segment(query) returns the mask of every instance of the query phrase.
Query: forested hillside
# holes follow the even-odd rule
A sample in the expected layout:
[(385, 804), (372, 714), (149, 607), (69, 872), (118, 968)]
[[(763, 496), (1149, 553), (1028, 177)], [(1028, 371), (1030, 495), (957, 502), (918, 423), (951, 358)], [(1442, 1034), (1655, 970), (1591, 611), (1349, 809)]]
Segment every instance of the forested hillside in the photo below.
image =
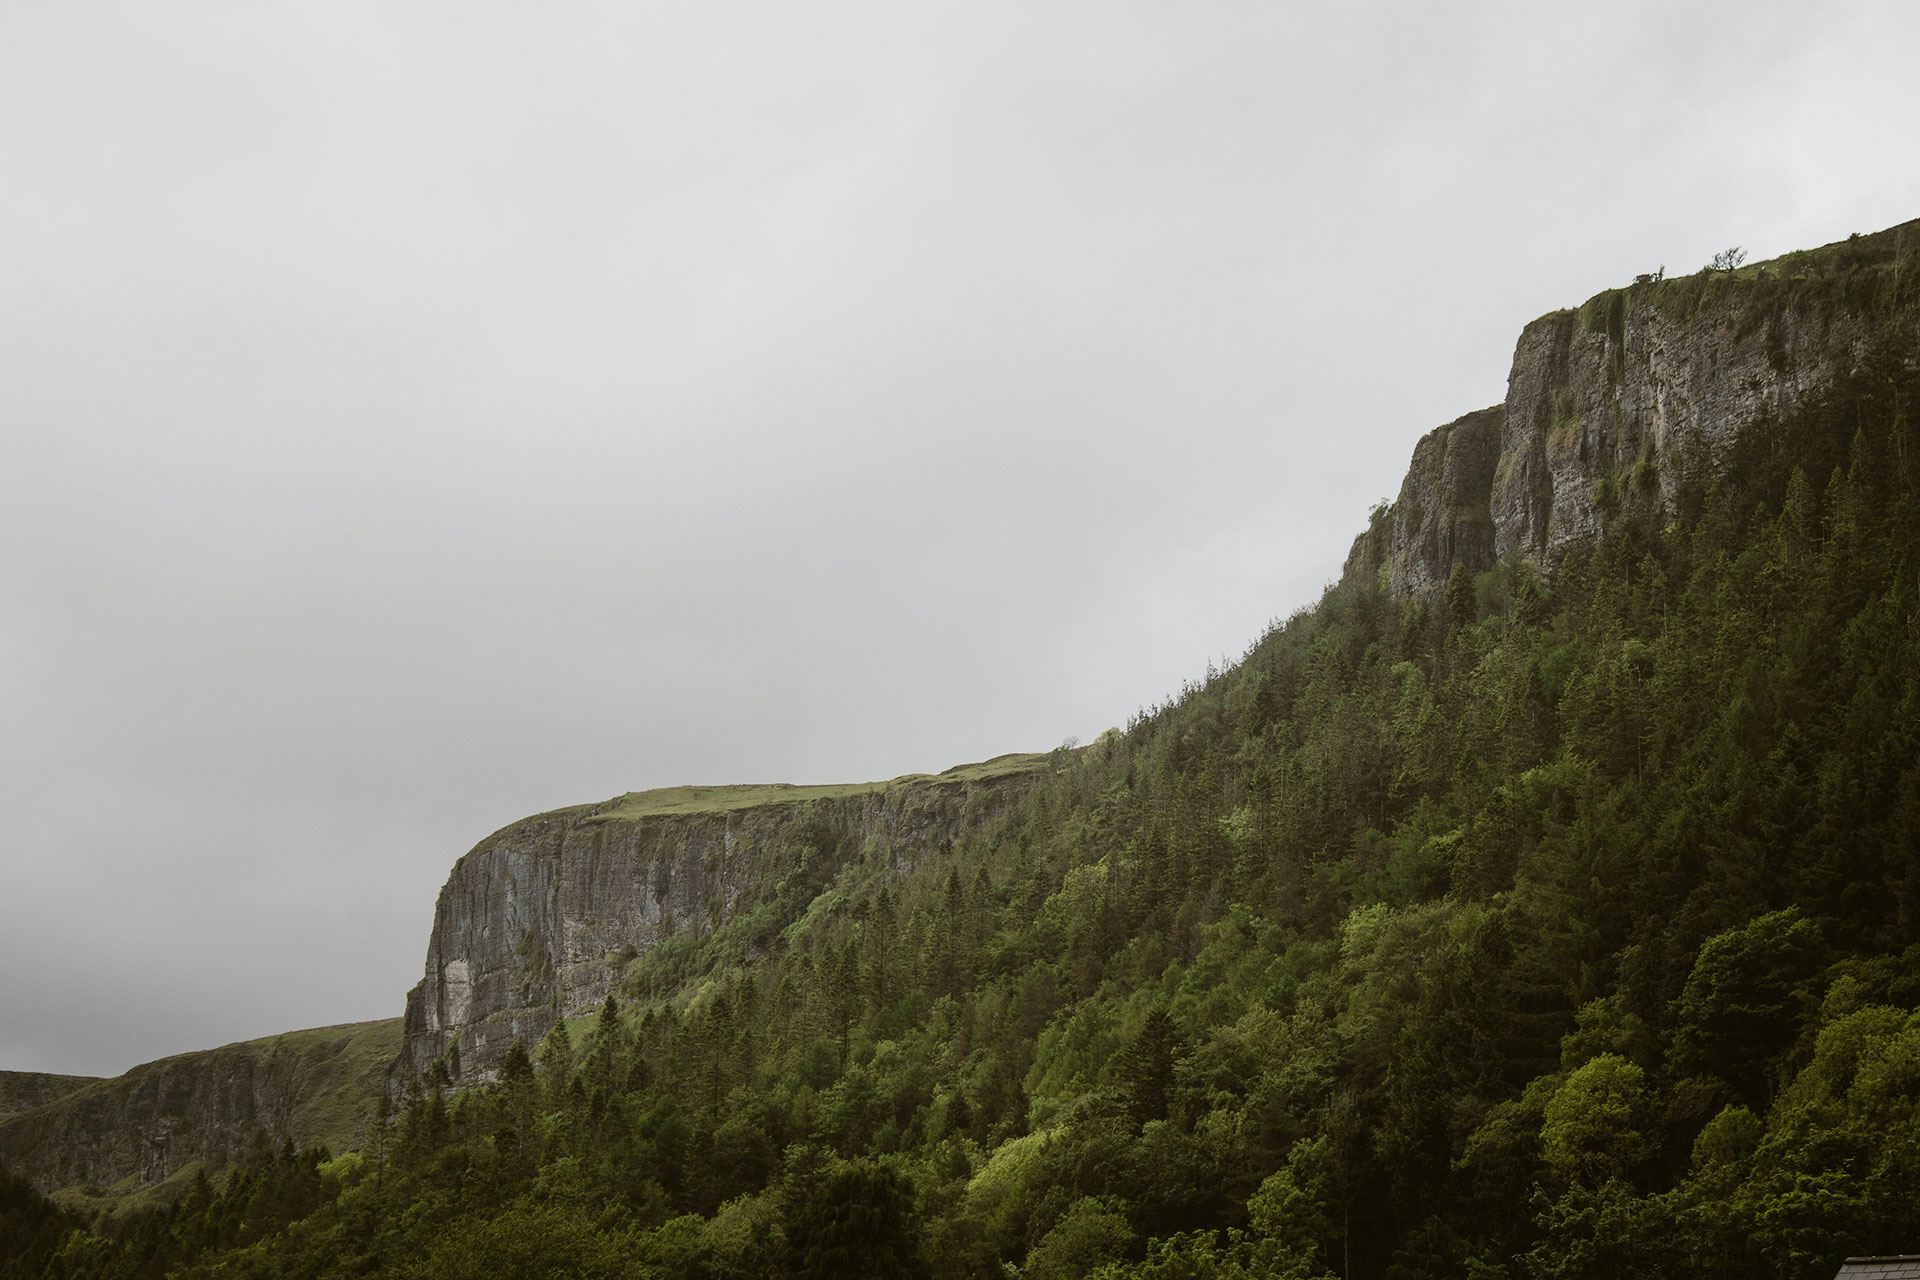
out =
[(71, 1206), (96, 1203), (112, 1213), (122, 1200), (145, 1201), (167, 1197), (203, 1167), (218, 1171), (256, 1146), (263, 1132), (344, 1146), (355, 1144), (401, 1043), (399, 1020), (302, 1030), (141, 1064), (113, 1079), (36, 1078), (56, 1081), (52, 1098), (0, 1118), (0, 1156), (19, 1175), (60, 1189), (60, 1199)]
[(1060, 750), (1021, 803), (903, 874), (873, 851), (820, 848), (843, 869), (751, 962), (735, 932), (679, 933), (634, 963), (615, 999), (506, 1058), (497, 1083), (455, 1090), (456, 1063), (435, 1069), (355, 1154), (261, 1150), (223, 1186), (201, 1184), (177, 1208), (95, 1235), (15, 1184), (2, 1191), (8, 1277), (164, 1275), (1153, 1277), (1822, 1277), (1846, 1254), (1920, 1250), (1920, 351), (1908, 319), (1920, 294), (1920, 255), (1829, 254), (1790, 279), (1715, 274), (1649, 285), (1647, 305), (1724, 308), (1759, 325), (1788, 300), (1881, 318), (1874, 341), (1834, 384), (1746, 430), (1711, 482), (1687, 488), (1671, 510), (1627, 503), (1599, 543), (1549, 568), (1513, 559), (1428, 596), (1395, 592), (1377, 555), (1222, 669), (1086, 747)]

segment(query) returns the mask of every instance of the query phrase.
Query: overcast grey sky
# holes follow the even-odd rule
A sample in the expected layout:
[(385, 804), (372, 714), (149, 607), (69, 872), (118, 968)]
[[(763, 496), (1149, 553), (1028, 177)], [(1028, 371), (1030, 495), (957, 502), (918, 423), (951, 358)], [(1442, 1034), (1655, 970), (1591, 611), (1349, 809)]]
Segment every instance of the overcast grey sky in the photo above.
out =
[(397, 1014), (420, 971), (435, 895), (453, 860), (493, 828), (532, 811), (678, 782), (875, 779), (1098, 734), (1316, 596), (1425, 429), (1498, 399), (1521, 324), (1658, 266), (1691, 271), (1732, 243), (1763, 257), (1920, 216), (1912, 131), (1920, 116), (1920, 7), (1908, 3), (774, 4), (11, 3), (0, 12), (0, 1068), (112, 1073), (151, 1057), (299, 1027)]

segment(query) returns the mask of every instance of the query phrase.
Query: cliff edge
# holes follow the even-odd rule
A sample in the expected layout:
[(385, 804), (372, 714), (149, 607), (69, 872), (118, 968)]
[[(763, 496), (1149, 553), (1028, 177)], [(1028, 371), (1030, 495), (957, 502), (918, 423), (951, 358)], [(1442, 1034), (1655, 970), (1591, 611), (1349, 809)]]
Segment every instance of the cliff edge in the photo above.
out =
[(784, 928), (833, 891), (835, 879), (852, 866), (874, 873), (907, 869), (1003, 810), (1050, 761), (1046, 755), (1011, 755), (933, 775), (913, 775), (883, 783), (824, 786), (677, 787), (532, 816), (489, 836), (456, 863), (438, 899), (423, 979), (407, 996), (404, 1047), (395, 1072), (399, 1084), (443, 1059), (462, 1084), (488, 1079), (516, 1038), (532, 1048), (553, 1024), (599, 1005), (639, 957), (683, 933), (695, 939), (730, 928), (747, 960), (769, 947)]
[(1878, 343), (1914, 351), (1915, 273), (1920, 271), (1920, 219), (1890, 229), (1728, 271), (1708, 270), (1677, 279), (1648, 276), (1527, 324), (1515, 348), (1505, 401), (1437, 428), (1419, 441), (1398, 495), (1356, 540), (1344, 568), (1348, 574), (1384, 572), (1389, 588), (1402, 597), (1437, 597), (1458, 569), (1472, 576), (1504, 560), (1529, 560), (1549, 571), (1567, 554), (1592, 547), (1620, 520), (1639, 520), (1658, 528), (1705, 493), (1745, 435), (1854, 369)]

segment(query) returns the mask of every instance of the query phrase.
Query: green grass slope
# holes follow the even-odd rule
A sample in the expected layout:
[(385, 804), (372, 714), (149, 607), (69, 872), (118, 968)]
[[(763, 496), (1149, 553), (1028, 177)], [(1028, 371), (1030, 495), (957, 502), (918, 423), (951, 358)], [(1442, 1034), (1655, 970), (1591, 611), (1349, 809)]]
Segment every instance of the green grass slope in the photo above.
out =
[(99, 1082), (103, 1078), (31, 1072), (0, 1072), (0, 1119), (41, 1106)]
[(293, 1032), (166, 1058), (134, 1067), (119, 1077), (89, 1081), (37, 1106), (0, 1118), (0, 1161), (47, 1189), (64, 1188), (76, 1202), (94, 1203), (146, 1193), (157, 1183), (177, 1183), (181, 1171), (198, 1164), (217, 1170), (241, 1158), (257, 1143), (323, 1144), (337, 1152), (358, 1147), (384, 1090), (387, 1072), (399, 1050), (402, 1028), (399, 1018)]
[(622, 795), (612, 806), (588, 820), (598, 822), (625, 822), (656, 816), (723, 812), (774, 805), (796, 804), (814, 800), (871, 795), (911, 785), (980, 782), (1040, 770), (1050, 758), (1047, 754), (1011, 753), (978, 763), (957, 766), (937, 774), (911, 774), (881, 782), (813, 785), (762, 784), (667, 787)]
[(284, 1062), (287, 1076), (299, 1082), (288, 1133), (297, 1144), (322, 1143), (337, 1154), (358, 1148), (384, 1088), (387, 1072), (398, 1053), (402, 1028), (398, 1017), (294, 1032), (246, 1043), (261, 1052), (263, 1063), (270, 1069)]

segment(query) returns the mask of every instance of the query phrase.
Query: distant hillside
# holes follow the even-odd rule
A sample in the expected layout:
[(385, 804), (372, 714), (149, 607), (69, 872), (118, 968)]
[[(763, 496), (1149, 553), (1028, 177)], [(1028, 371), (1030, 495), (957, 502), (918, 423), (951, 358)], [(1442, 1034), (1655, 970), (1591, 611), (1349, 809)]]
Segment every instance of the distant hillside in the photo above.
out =
[(875, 784), (686, 786), (641, 792), (527, 818), (493, 834), (459, 860), (439, 897), (423, 980), (408, 996), (403, 1081), (446, 1056), (464, 1084), (490, 1079), (514, 1040), (534, 1044), (559, 1020), (590, 1012), (649, 955), (655, 972), (669, 972), (669, 956), (725, 945), (743, 958), (763, 955), (845, 877), (877, 857), (896, 872), (908, 871), (996, 817), (1057, 762), (1047, 755), (1012, 754), (930, 775), (914, 774)]
[(100, 1077), (71, 1076), (41, 1073), (0, 1071), (0, 1119), (43, 1105), (100, 1081)]
[[(45, 1189), (73, 1188), (91, 1195), (130, 1192), (158, 1182), (197, 1162), (218, 1168), (242, 1159), (260, 1134), (269, 1145), (322, 1143), (341, 1151), (357, 1146), (383, 1091), (388, 1070), (399, 1049), (401, 1024), (398, 1018), (290, 1033), (157, 1060), (113, 1078), (28, 1077), (59, 1084), (41, 1087), (46, 1099), (0, 1117), (0, 1161)], [(0, 1077), (0, 1097), (13, 1097), (19, 1076)]]

